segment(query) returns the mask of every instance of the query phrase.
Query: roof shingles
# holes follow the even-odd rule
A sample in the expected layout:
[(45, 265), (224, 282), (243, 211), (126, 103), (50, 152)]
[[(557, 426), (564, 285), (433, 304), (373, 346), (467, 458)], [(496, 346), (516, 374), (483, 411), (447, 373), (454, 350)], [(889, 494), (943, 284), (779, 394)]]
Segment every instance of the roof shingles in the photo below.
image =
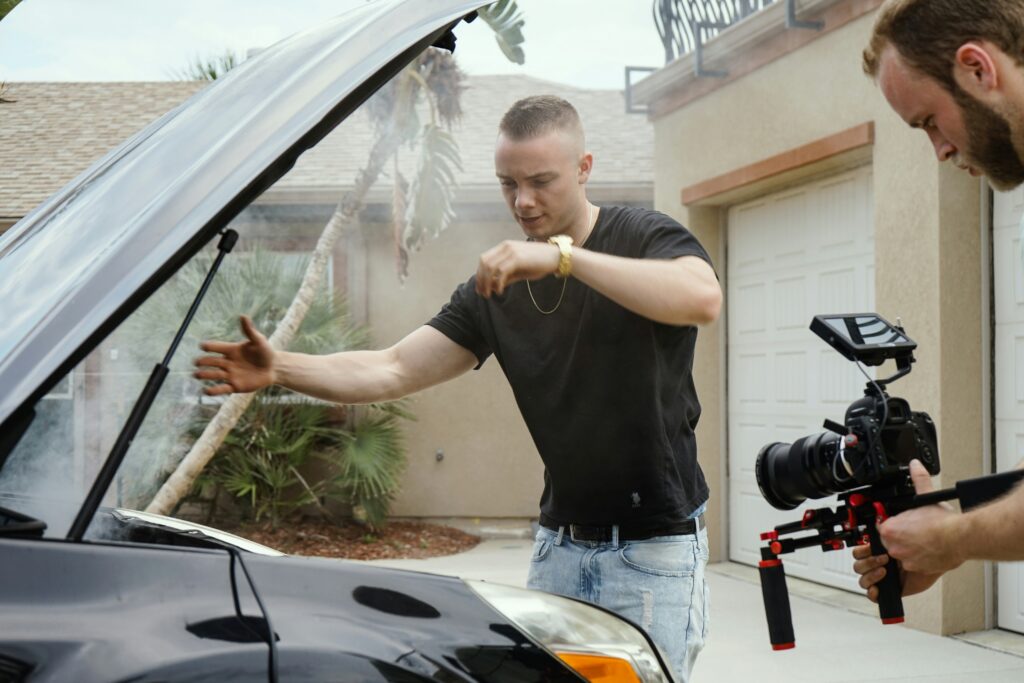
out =
[[(5, 96), (15, 102), (0, 104), (0, 219), (21, 217), (124, 140), (204, 87), (203, 82), (57, 83), (24, 83), (9, 83)], [(520, 98), (535, 94), (556, 94), (572, 102), (580, 112), (596, 162), (591, 181), (605, 185), (653, 184), (653, 130), (646, 117), (624, 113), (623, 94), (618, 91), (581, 89), (522, 76), (468, 76), (462, 102), (463, 118), (453, 131), (460, 147), (464, 170), (457, 177), (461, 186), (494, 186), (493, 147), (498, 121), (510, 105)], [(278, 186), (291, 189), (341, 187), (350, 184), (365, 161), (373, 138), (372, 125), (361, 112), (344, 123), (316, 147), (305, 154)], [(413, 163), (413, 153), (409, 152), (402, 166)]]

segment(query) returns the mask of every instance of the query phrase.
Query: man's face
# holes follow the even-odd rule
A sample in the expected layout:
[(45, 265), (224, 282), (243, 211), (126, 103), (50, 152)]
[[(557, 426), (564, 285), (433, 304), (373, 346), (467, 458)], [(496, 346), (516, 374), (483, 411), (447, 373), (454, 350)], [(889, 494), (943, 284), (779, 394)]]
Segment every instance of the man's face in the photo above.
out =
[(1014, 144), (1011, 127), (1007, 120), (991, 109), (962, 91), (955, 97), (931, 77), (924, 75), (907, 65), (895, 49), (890, 46), (881, 56), (878, 83), (890, 106), (912, 127), (922, 129), (929, 137), (939, 161), (950, 161), (975, 176), (985, 175), (996, 189), (1007, 190), (1024, 183), (1024, 164)]
[(526, 235), (537, 240), (544, 240), (551, 236), (569, 232), (577, 220), (584, 198), (581, 187), (590, 168), (579, 142), (566, 132), (555, 130), (529, 139), (513, 140), (499, 133), (495, 154), (495, 170), (506, 202)]

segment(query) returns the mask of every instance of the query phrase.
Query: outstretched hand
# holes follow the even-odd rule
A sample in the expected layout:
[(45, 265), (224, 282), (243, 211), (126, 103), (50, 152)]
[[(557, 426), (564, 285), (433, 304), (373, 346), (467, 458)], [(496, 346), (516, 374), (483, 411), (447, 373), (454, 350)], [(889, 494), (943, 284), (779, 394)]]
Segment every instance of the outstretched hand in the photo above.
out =
[(203, 342), (200, 346), (203, 351), (221, 355), (200, 357), (195, 360), (195, 365), (200, 368), (193, 374), (197, 379), (217, 382), (203, 390), (205, 394), (212, 396), (234, 393), (248, 393), (273, 384), (275, 380), (274, 365), (275, 352), (264, 335), (257, 330), (248, 316), (240, 316), (241, 328), (248, 340), (236, 343), (213, 341)]

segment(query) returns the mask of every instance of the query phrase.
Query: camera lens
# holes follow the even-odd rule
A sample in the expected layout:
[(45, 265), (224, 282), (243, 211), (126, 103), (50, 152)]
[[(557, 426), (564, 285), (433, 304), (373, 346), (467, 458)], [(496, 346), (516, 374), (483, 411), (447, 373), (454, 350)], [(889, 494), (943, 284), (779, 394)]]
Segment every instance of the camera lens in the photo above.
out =
[(756, 479), (763, 497), (775, 508), (785, 510), (793, 509), (809, 498), (821, 498), (848, 488), (843, 482), (836, 481), (833, 466), (839, 452), (841, 437), (833, 432), (824, 432), (799, 439), (792, 444), (775, 442), (767, 445), (758, 452), (755, 468)]

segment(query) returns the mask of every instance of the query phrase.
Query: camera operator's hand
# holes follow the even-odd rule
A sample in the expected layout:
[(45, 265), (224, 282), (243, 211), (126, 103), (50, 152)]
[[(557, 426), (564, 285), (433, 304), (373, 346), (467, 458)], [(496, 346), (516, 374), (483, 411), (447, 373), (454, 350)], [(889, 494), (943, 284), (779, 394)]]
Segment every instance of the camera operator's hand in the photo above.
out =
[[(875, 585), (882, 580), (889, 569), (888, 565), (892, 563), (888, 555), (872, 556), (870, 544), (854, 547), (853, 554), (855, 561), (853, 565), (854, 571), (860, 575), (859, 584), (866, 592), (868, 598), (877, 604), (879, 588)], [(908, 572), (897, 564), (900, 573), (903, 596), (913, 595), (927, 590), (941, 577), (943, 573), (927, 574), (916, 572)]]
[(248, 340), (236, 343), (213, 341), (202, 342), (201, 348), (205, 351), (222, 355), (201, 357), (195, 360), (195, 365), (202, 368), (194, 373), (195, 377), (202, 380), (211, 380), (218, 383), (204, 390), (207, 395), (219, 395), (231, 393), (248, 393), (275, 383), (274, 362), (275, 352), (265, 336), (257, 330), (248, 316), (240, 316), (241, 328)]
[[(905, 571), (927, 574), (940, 574), (955, 568), (965, 561), (959, 523), (962, 517), (946, 504), (923, 507), (906, 511), (887, 520), (878, 527), (882, 542), (890, 556), (899, 561)], [(910, 473), (917, 495), (933, 491), (930, 474), (918, 460), (910, 462)]]

